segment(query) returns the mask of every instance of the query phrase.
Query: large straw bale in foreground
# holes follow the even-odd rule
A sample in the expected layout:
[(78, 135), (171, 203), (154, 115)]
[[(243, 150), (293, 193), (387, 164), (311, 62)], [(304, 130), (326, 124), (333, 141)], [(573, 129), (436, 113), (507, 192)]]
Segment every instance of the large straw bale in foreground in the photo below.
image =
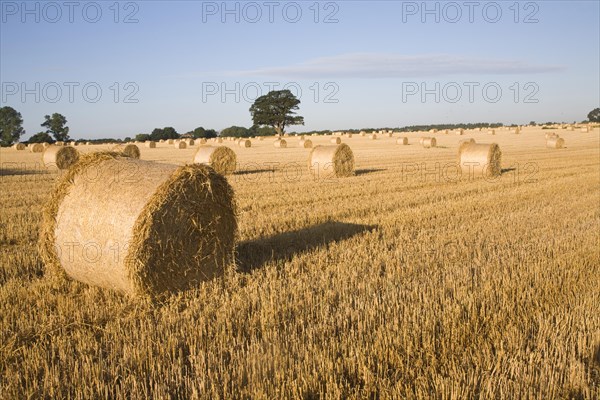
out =
[(232, 259), (237, 228), (233, 191), (226, 179), (207, 166), (194, 164), (181, 167), (123, 157), (118, 153), (101, 152), (84, 155), (58, 182), (44, 211), (40, 240), (40, 254), (48, 269), (61, 275), (63, 270), (70, 277), (85, 283), (111, 289), (137, 297), (153, 297), (164, 292), (186, 288), (223, 273), (225, 267)]
[(553, 148), (558, 149), (563, 148), (565, 143), (564, 139), (559, 137), (560, 136), (555, 136), (547, 139), (546, 143), (546, 147), (549, 148)]
[(73, 147), (69, 146), (49, 146), (44, 152), (42, 158), (44, 164), (46, 168), (51, 168), (66, 169), (78, 161), (79, 157), (79, 151)]
[(314, 147), (309, 156), (308, 165), (311, 172), (316, 176), (320, 178), (339, 177), (346, 177), (354, 174), (354, 158), (353, 153), (349, 146), (344, 144), (329, 146), (318, 146)]
[(473, 174), (474, 177), (487, 176), (497, 176), (501, 174), (501, 151), (499, 147), (496, 143), (488, 144), (466, 143), (468, 144), (461, 145), (458, 152), (459, 164), (463, 174)]
[(228, 147), (224, 146), (200, 146), (197, 151), (194, 158), (194, 163), (209, 165), (218, 173), (225, 175), (232, 174), (236, 169), (236, 161), (237, 161), (235, 152)]
[(121, 144), (113, 147), (111, 151), (122, 153), (124, 155), (131, 158), (139, 159), (141, 154), (139, 149), (137, 145), (133, 144), (129, 143), (131, 144), (124, 144), (126, 145)]

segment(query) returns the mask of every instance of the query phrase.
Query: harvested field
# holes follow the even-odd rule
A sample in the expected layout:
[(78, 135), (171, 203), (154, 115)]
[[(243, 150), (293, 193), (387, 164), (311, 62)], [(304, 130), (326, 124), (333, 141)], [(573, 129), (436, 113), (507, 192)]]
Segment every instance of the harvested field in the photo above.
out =
[[(356, 175), (317, 181), (306, 168), (308, 151), (294, 141), (285, 149), (273, 147), (274, 137), (256, 141), (247, 150), (227, 139), (222, 145), (237, 151), (238, 171), (225, 177), (234, 190), (238, 206), (239, 238), (236, 258), (223, 275), (153, 303), (134, 301), (114, 291), (48, 275), (37, 248), (43, 206), (51, 195), (53, 183), (65, 172), (40, 169), (41, 154), (2, 147), (0, 234), (0, 398), (317, 398), (323, 393), (332, 398), (559, 398), (596, 399), (600, 390), (600, 277), (599, 140), (597, 132), (560, 131), (568, 146), (560, 150), (547, 148), (543, 129), (523, 127), (518, 135), (497, 128), (493, 140), (486, 131), (443, 136), (443, 146), (428, 150), (418, 144), (419, 133), (402, 133), (411, 145), (397, 146), (394, 139), (355, 135), (351, 140)], [(478, 143), (497, 143), (502, 151), (502, 174), (491, 179), (469, 179), (456, 172), (459, 140), (471, 137)], [(190, 163), (197, 149), (158, 142), (155, 148), (140, 147), (141, 159), (174, 166)], [(109, 145), (78, 146), (80, 154), (109, 149)], [(310, 136), (314, 146), (330, 145), (330, 137)]]

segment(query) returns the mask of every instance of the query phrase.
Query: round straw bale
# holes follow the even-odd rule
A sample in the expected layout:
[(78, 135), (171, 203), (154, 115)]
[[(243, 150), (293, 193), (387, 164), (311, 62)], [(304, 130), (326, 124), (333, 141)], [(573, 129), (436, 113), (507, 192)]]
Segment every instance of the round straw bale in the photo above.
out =
[(588, 133), (589, 131), (590, 130), (586, 127), (582, 127), (581, 130), (582, 133)]
[(374, 134), (371, 134), (369, 138), (372, 140), (376, 140), (377, 138), (377, 134), (373, 133)]
[(263, 141), (264, 139), (265, 138), (261, 136), (257, 139), (260, 141)]
[(89, 142), (89, 141), (84, 144), (86, 145), (92, 145), (92, 142)]
[(25, 144), (21, 143), (15, 143), (12, 147), (16, 150), (24, 150), (28, 147)]
[(121, 145), (114, 146), (112, 150), (114, 152), (118, 152), (127, 157), (138, 159), (139, 159), (141, 154), (139, 149), (137, 145), (133, 144), (124, 144), (126, 145), (121, 144)]
[(287, 146), (287, 142), (283, 139), (279, 139), (281, 140), (276, 140), (274, 143), (274, 147), (281, 148), (286, 148)]
[(559, 149), (564, 147), (565, 142), (564, 139), (557, 136), (555, 136), (547, 139), (546, 143), (546, 147), (551, 148)]
[(43, 152), (45, 148), (44, 147), (41, 143), (33, 143), (28, 146), (30, 152), (37, 153)]
[(301, 148), (312, 148), (313, 144), (311, 140), (307, 139), (303, 140), (302, 139), (299, 143)]
[(459, 141), (458, 144), (458, 161), (460, 165), (460, 163), (461, 155), (463, 150), (469, 145), (476, 142), (475, 141), (473, 138), (472, 138), (468, 138), (470, 139), (464, 139)]
[(347, 138), (352, 138), (353, 134), (352, 133), (348, 133), (344, 136)]
[(436, 147), (437, 143), (436, 139), (433, 137), (425, 137), (427, 138), (422, 138), (422, 139), (421, 143), (424, 148), (431, 148)]
[(408, 138), (406, 137), (401, 137), (396, 140), (396, 142), (397, 144), (402, 145), (408, 145)]
[(63, 146), (65, 145), (63, 141), (57, 141), (53, 144), (56, 146)]
[(177, 149), (186, 149), (187, 147), (187, 146), (186, 142), (182, 141), (180, 141), (176, 143), (175, 142), (173, 146)]
[(387, 136), (390, 138), (393, 137), (393, 132), (387, 132)]
[(501, 151), (498, 145), (494, 143), (490, 144), (486, 144), (468, 143), (468, 144), (460, 146), (458, 152), (459, 164), (463, 173), (472, 173), (476, 176), (498, 176), (501, 172)]
[(194, 146), (195, 142), (193, 139), (186, 139), (185, 141), (188, 147), (189, 146)]
[(299, 141), (305, 140), (305, 139), (304, 135), (299, 135), (301, 136), (297, 136), (299, 137)]
[(224, 146), (200, 146), (197, 151), (194, 158), (194, 163), (199, 164), (203, 164), (211, 166), (217, 173), (224, 175), (232, 174), (236, 169), (236, 153), (228, 147)]
[(241, 139), (238, 141), (238, 145), (241, 147), (247, 148), (251, 147), (251, 140), (245, 139)]
[(44, 149), (48, 148), (50, 145), (50, 144), (46, 142), (42, 142), (41, 144), (43, 145)]
[(330, 143), (337, 144), (341, 144), (341, 138), (339, 137), (335, 137), (330, 139)]
[[(180, 166), (151, 162), (122, 157), (117, 153), (100, 152), (84, 155), (58, 182), (44, 211), (40, 239), (40, 254), (49, 271), (62, 275), (63, 271), (72, 278), (85, 283), (115, 290), (136, 297), (154, 297), (162, 293), (184, 289), (222, 274), (233, 257), (237, 226), (233, 191), (226, 179), (207, 166), (195, 164)], [(115, 171), (119, 172), (119, 179), (115, 178)]]
[(366, 136), (366, 132), (364, 131), (360, 131), (359, 135), (362, 137), (365, 137)]
[(554, 137), (558, 137), (558, 135), (554, 132), (549, 132), (545, 134), (545, 139), (549, 139)]
[(78, 150), (71, 146), (49, 146), (44, 152), (42, 158), (44, 164), (46, 168), (51, 168), (66, 169), (78, 161), (79, 157), (79, 153)]
[(464, 130), (462, 129), (458, 129), (456, 132), (457, 135), (462, 135), (464, 134)]
[(488, 134), (495, 135), (495, 130), (493, 129), (489, 130), (488, 129)]
[(330, 146), (315, 146), (310, 153), (308, 161), (309, 170), (316, 176), (320, 178), (335, 177), (346, 177), (354, 174), (354, 158), (353, 153), (349, 146), (345, 144)]
[(175, 143), (174, 139), (168, 139), (167, 142), (167, 144), (172, 145)]
[(166, 141), (164, 139), (160, 139), (159, 142), (159, 143), (163, 143)]
[(220, 137), (216, 138), (215, 139), (216, 143), (222, 143), (223, 141), (224, 140)]

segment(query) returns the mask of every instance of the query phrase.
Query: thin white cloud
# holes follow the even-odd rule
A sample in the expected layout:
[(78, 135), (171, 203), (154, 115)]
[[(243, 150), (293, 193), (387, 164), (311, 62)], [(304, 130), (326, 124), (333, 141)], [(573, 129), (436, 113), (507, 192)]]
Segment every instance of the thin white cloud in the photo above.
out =
[(378, 53), (352, 53), (328, 57), (317, 58), (295, 65), (275, 67), (267, 67), (249, 70), (228, 71), (228, 75), (241, 76), (262, 76), (301, 79), (326, 78), (362, 78), (366, 79), (387, 78), (430, 77), (446, 75), (472, 74), (532, 74), (552, 72), (564, 70), (565, 66), (531, 64), (523, 61), (513, 60), (497, 60), (456, 56), (443, 54), (431, 55), (409, 55)]

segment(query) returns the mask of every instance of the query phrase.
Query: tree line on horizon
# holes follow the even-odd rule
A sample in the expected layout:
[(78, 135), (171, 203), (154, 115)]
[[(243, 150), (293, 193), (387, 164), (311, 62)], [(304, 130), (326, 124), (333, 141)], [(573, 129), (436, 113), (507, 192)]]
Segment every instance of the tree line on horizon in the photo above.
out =
[[(258, 98), (250, 109), (253, 125), (248, 128), (234, 125), (218, 132), (214, 129), (207, 129), (200, 127), (180, 135), (173, 127), (156, 128), (150, 133), (142, 133), (123, 139), (108, 138), (94, 139), (80, 139), (75, 141), (88, 141), (94, 143), (119, 142), (175, 139), (183, 137), (197, 138), (232, 137), (244, 138), (258, 136), (271, 136), (284, 133), (286, 125), (304, 125), (303, 117), (294, 115), (294, 111), (298, 109), (299, 100), (294, 97), (289, 91), (274, 91)], [(25, 143), (38, 143), (42, 142), (53, 143), (57, 141), (70, 141), (69, 130), (66, 117), (58, 112), (51, 115), (44, 115), (44, 121), (39, 125), (46, 129), (33, 135)], [(20, 113), (10, 106), (0, 107), (0, 146), (4, 147), (9, 146), (19, 141), (22, 135), (26, 133), (23, 127), (23, 119)], [(390, 130), (402, 132), (455, 129), (495, 128), (505, 126), (501, 123), (481, 123), (437, 124), (355, 129), (344, 129), (345, 132), (357, 133), (361, 131), (370, 132), (381, 130)], [(581, 122), (600, 122), (600, 108), (595, 108), (587, 114), (588, 119)], [(316, 130), (302, 134), (330, 134), (333, 130)], [(530, 125), (552, 125), (560, 122), (553, 122), (537, 123), (531, 120)], [(279, 112), (271, 111), (275, 109)]]

